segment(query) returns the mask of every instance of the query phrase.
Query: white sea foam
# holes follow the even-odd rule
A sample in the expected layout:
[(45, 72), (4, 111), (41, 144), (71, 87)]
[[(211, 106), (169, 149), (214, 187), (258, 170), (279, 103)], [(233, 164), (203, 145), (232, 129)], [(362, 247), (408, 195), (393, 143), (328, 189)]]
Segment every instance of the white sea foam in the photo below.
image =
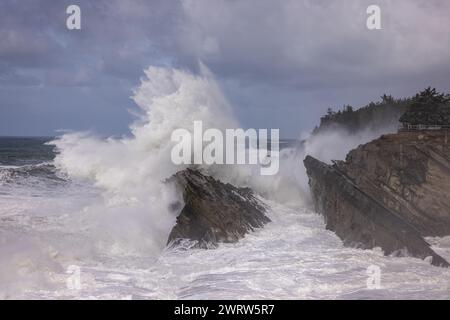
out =
[[(55, 142), (59, 152), (54, 164), (73, 178), (89, 180), (104, 190), (102, 201), (86, 209), (85, 218), (95, 225), (96, 234), (100, 236), (103, 250), (111, 250), (120, 254), (138, 251), (156, 255), (163, 249), (169, 232), (175, 221), (175, 215), (169, 209), (171, 203), (181, 199), (163, 181), (185, 167), (173, 165), (170, 159), (170, 152), (173, 145), (169, 139), (174, 129), (183, 128), (192, 131), (194, 120), (202, 120), (205, 127), (224, 128), (235, 126), (229, 105), (212, 76), (206, 68), (202, 66), (200, 76), (179, 70), (151, 67), (145, 71), (146, 77), (132, 97), (141, 110), (141, 117), (131, 127), (132, 137), (119, 139), (102, 139), (86, 133), (74, 133), (64, 135)], [(108, 237), (108, 241), (103, 241), (102, 236)]]
[[(184, 167), (174, 166), (170, 160), (170, 135), (175, 128), (193, 129), (193, 120), (202, 120), (205, 126), (222, 129), (239, 127), (227, 102), (210, 72), (203, 65), (198, 75), (179, 70), (151, 67), (133, 97), (143, 114), (131, 127), (132, 137), (119, 139), (103, 139), (87, 133), (67, 133), (54, 142), (60, 152), (53, 163), (67, 183), (52, 184), (44, 188), (33, 179), (0, 190), (0, 297), (47, 298), (249, 298), (423, 298), (449, 298), (450, 273), (447, 269), (434, 267), (419, 259), (386, 257), (378, 250), (360, 250), (343, 247), (337, 236), (325, 229), (322, 217), (307, 209), (308, 197), (307, 181), (302, 162), (305, 155), (310, 154), (324, 161), (343, 158), (348, 150), (377, 136), (379, 132), (368, 132), (355, 137), (339, 131), (307, 138), (302, 148), (283, 149), (280, 153), (280, 172), (274, 176), (260, 176), (258, 167), (247, 165), (201, 167), (208, 173), (239, 186), (250, 186), (267, 202), (272, 223), (246, 237), (238, 243), (221, 245), (215, 250), (164, 249), (168, 233), (175, 222), (176, 213), (169, 210), (171, 202), (181, 201), (179, 194), (163, 181)], [(366, 267), (377, 264), (382, 269), (381, 290), (370, 291), (366, 287)], [(68, 290), (66, 268), (70, 265), (81, 266), (81, 290)], [(441, 255), (450, 257), (449, 242), (441, 239), (431, 239)], [(2, 168), (7, 171), (18, 168)]]
[[(307, 209), (286, 207), (275, 202), (267, 202), (270, 208), (269, 215), (273, 222), (249, 235), (236, 244), (222, 244), (216, 250), (182, 249), (163, 251), (156, 261), (147, 256), (123, 257), (115, 255), (74, 258), (61, 261), (56, 258), (59, 264), (55, 264), (51, 257), (53, 251), (45, 246), (27, 246), (30, 256), (26, 256), (27, 251), (20, 251), (24, 261), (19, 266), (26, 276), (21, 284), (30, 286), (26, 281), (33, 281), (34, 287), (30, 291), (12, 294), (13, 297), (29, 298), (140, 299), (348, 299), (404, 298), (410, 299), (425, 298), (449, 299), (450, 270), (435, 267), (419, 259), (404, 257), (385, 257), (380, 250), (362, 250), (343, 247), (342, 243), (332, 232), (325, 230), (322, 218)], [(67, 274), (61, 270), (61, 265), (66, 267), (71, 263), (81, 267), (81, 290), (71, 290), (66, 287)], [(377, 265), (381, 270), (381, 290), (369, 290), (366, 285), (367, 267)], [(439, 247), (439, 252), (450, 257), (449, 239), (434, 239), (434, 244)], [(39, 242), (28, 239), (34, 244)]]

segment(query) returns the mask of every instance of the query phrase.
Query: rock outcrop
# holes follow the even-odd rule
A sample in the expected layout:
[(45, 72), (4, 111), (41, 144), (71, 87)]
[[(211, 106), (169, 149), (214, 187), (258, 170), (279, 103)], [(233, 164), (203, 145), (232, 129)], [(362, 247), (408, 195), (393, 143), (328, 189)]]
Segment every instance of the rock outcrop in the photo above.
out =
[(221, 182), (196, 170), (186, 169), (175, 174), (171, 179), (180, 189), (183, 195), (184, 205), (168, 238), (168, 244), (176, 243), (182, 239), (194, 240), (199, 248), (211, 248), (221, 242), (228, 243), (237, 241), (247, 233), (263, 226), (271, 220), (265, 215), (266, 209), (262, 202), (258, 200), (249, 188), (239, 188)]
[(410, 255), (424, 259), (431, 256), (433, 265), (448, 266), (447, 262), (433, 251), (423, 237), (428, 236), (441, 236), (450, 235), (450, 144), (449, 140), (450, 132), (445, 130), (401, 132), (383, 136), (350, 152), (344, 161), (337, 161), (331, 166), (309, 157), (304, 160), (316, 209), (325, 216), (327, 228), (333, 231), (348, 245), (366, 248), (380, 247), (388, 254), (396, 253), (406, 249)]

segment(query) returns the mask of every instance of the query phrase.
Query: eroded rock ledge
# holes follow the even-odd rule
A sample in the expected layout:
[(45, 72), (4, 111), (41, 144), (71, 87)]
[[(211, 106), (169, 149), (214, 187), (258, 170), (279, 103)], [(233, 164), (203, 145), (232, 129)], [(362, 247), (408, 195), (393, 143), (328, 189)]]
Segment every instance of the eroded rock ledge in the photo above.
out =
[(247, 233), (263, 226), (271, 220), (265, 215), (266, 209), (262, 202), (258, 200), (249, 188), (237, 188), (229, 184), (225, 184), (196, 170), (188, 169), (179, 172), (171, 178), (180, 189), (183, 195), (184, 205), (168, 238), (168, 244), (178, 243), (182, 238), (197, 241), (197, 247), (206, 248), (214, 247), (221, 242), (227, 243), (238, 241)]
[(345, 245), (367, 248), (381, 247), (388, 255), (406, 249), (410, 255), (421, 258), (432, 257), (432, 264), (440, 266), (449, 266), (447, 262), (433, 251), (423, 237), (428, 236), (441, 236), (450, 235), (450, 155), (449, 132), (445, 130), (427, 131), (402, 132), (383, 136), (350, 152), (345, 161), (337, 161), (332, 165), (328, 165), (308, 156), (304, 161), (307, 172), (316, 210), (325, 216), (327, 229), (334, 231), (343, 240)]

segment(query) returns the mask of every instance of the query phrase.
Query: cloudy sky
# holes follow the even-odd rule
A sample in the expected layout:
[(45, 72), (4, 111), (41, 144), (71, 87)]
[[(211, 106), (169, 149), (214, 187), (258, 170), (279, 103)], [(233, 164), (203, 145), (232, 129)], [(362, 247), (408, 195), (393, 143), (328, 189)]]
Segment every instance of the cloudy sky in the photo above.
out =
[[(129, 97), (144, 75), (143, 69), (151, 65), (182, 68), (197, 72), (200, 60), (215, 74), (243, 127), (266, 128), (281, 128), (281, 136), (294, 137), (314, 127), (327, 108), (349, 104), (359, 107), (387, 92), (397, 97), (408, 96), (429, 85), (450, 93), (450, 2), (446, 0), (356, 0), (352, 1), (332, 0), (127, 0), (56, 1), (48, 0), (1, 0), (0, 5), (0, 135), (54, 135), (58, 129), (91, 130), (103, 135), (126, 135), (136, 107)], [(79, 5), (82, 13), (81, 30), (67, 30), (66, 25), (66, 7), (71, 4)], [(366, 26), (366, 9), (372, 3), (381, 7), (382, 29), (369, 31)]]

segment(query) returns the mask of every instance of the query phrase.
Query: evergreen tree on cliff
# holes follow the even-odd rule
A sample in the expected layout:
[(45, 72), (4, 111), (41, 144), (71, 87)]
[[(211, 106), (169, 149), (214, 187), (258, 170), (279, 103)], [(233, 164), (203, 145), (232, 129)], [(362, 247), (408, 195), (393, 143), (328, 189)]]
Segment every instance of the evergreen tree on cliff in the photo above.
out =
[(410, 126), (427, 126), (446, 127), (450, 126), (450, 96), (443, 93), (440, 93), (434, 88), (429, 87), (424, 90), (413, 97), (412, 102), (405, 113), (401, 116), (399, 120), (405, 127)]

